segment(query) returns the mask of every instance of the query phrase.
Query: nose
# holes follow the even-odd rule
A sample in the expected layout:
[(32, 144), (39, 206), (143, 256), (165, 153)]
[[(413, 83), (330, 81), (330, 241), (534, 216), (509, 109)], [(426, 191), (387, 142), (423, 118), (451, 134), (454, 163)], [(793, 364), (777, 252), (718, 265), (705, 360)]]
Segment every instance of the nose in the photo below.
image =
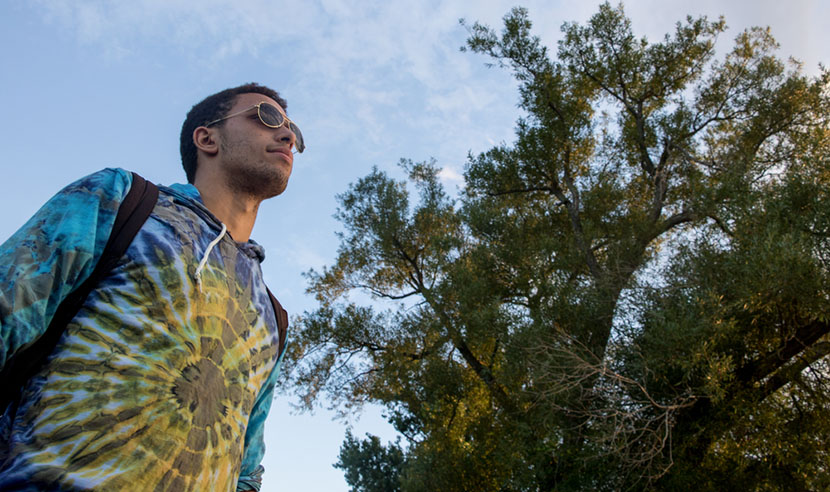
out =
[(277, 129), (275, 133), (275, 139), (282, 143), (287, 143), (290, 149), (294, 148), (296, 144), (296, 135), (285, 125)]

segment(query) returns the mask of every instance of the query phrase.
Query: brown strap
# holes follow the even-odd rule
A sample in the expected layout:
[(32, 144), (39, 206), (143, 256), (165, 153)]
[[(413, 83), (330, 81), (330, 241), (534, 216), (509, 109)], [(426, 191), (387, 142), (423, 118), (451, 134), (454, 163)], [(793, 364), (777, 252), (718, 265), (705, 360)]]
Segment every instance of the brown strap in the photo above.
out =
[(266, 289), (271, 301), (274, 310), (278, 328), (279, 338), (279, 344), (278, 357), (282, 355), (285, 348), (285, 344), (288, 326), (289, 325), (288, 314), (286, 310), (281, 305), (277, 299), (266, 285)]

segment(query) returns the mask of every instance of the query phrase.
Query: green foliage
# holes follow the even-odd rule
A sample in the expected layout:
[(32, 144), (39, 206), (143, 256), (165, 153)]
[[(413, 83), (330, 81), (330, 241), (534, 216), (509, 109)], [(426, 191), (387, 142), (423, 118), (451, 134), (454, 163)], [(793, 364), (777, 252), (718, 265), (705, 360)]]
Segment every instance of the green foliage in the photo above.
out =
[(346, 482), (351, 488), (351, 492), (397, 492), (401, 490), (400, 483), (401, 469), (405, 461), (404, 454), (398, 443), (383, 446), (378, 437), (367, 434), (367, 439), (361, 441), (354, 438), (350, 431), (347, 431), (346, 438), (340, 449), (339, 460), (334, 466), (344, 470)]
[[(565, 23), (556, 60), (532, 33), (526, 10), (511, 10), (500, 34), (480, 24), (469, 26), (468, 50), (489, 55), (496, 65), (510, 69), (520, 83), (520, 104), (527, 116), (518, 122), (516, 141), (469, 158), (464, 194), (453, 199), (440, 187), (437, 164), (401, 161), (409, 182), (398, 182), (377, 169), (340, 195), (341, 246), (334, 266), (308, 275), (321, 307), (303, 316), (288, 362), (294, 388), (310, 406), (322, 391), (344, 412), (366, 401), (382, 403), (409, 444), (393, 475), (401, 490), (483, 491), (592, 490), (820, 490), (828, 487), (828, 364), (830, 320), (830, 73), (810, 78), (775, 57), (776, 43), (767, 30), (752, 29), (737, 36), (733, 50), (716, 62), (714, 47), (725, 21), (689, 18), (658, 43), (636, 38), (622, 8), (604, 4), (586, 25)], [(388, 462), (394, 449), (347, 437), (340, 464), (356, 481), (371, 463)], [(354, 292), (366, 292), (378, 301), (368, 308), (355, 300)]]

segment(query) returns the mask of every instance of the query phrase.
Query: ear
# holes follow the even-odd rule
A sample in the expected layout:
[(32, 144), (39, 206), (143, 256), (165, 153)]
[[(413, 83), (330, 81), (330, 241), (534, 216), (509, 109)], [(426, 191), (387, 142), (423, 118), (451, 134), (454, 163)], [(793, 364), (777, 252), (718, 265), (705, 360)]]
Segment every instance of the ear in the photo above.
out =
[(199, 126), (194, 130), (192, 138), (197, 149), (211, 156), (215, 155), (219, 152), (219, 147), (214, 130), (203, 126)]

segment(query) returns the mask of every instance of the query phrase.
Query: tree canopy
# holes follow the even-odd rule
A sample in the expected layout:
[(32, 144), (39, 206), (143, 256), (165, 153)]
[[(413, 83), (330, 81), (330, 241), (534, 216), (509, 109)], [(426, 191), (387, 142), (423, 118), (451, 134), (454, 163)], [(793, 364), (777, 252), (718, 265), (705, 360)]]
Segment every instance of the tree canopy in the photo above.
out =
[[(713, 47), (726, 22), (688, 18), (657, 43), (635, 36), (622, 8), (604, 4), (586, 24), (565, 23), (555, 59), (532, 33), (527, 11), (518, 7), (507, 14), (500, 32), (474, 22), (466, 49), (488, 55), (519, 80), (519, 101), (527, 116), (517, 121), (515, 141), (469, 157), (462, 195), (453, 197), (442, 188), (436, 162), (400, 163), (410, 179), (401, 182), (376, 169), (340, 195), (337, 216), (344, 228), (335, 264), (308, 276), (320, 307), (302, 316), (289, 358), (290, 383), (309, 406), (323, 393), (345, 412), (369, 401), (385, 405), (390, 420), (407, 440), (405, 448), (347, 437), (339, 465), (354, 477), (367, 476), (383, 462), (401, 491), (655, 490), (816, 490), (830, 487), (830, 421), (828, 417), (830, 332), (830, 73), (809, 77), (776, 56), (777, 45), (768, 30), (756, 28), (739, 34), (730, 52), (718, 58)], [(359, 301), (361, 291), (382, 302)], [(387, 485), (354, 490), (398, 490)]]

